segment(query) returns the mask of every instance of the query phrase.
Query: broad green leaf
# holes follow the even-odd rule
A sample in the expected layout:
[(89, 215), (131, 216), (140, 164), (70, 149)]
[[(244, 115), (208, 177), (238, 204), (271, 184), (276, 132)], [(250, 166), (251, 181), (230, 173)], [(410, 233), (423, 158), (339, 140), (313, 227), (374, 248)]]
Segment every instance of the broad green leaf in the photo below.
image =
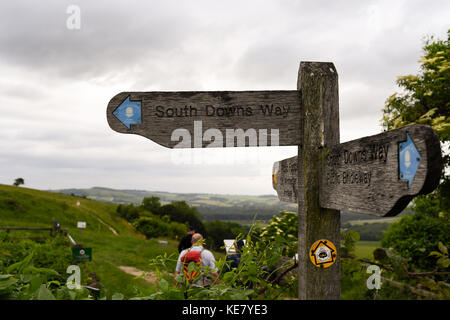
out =
[(68, 293), (71, 299), (71, 300), (75, 300), (77, 296), (76, 292), (72, 291), (73, 290), (68, 290)]
[(450, 259), (444, 258), (446, 257), (440, 257), (442, 258), (438, 259), (437, 264), (443, 268), (448, 268), (450, 265)]
[(0, 291), (5, 290), (15, 285), (19, 280), (14, 278), (11, 279), (0, 281)]
[(175, 279), (177, 283), (181, 283), (184, 282), (184, 275), (181, 273), (180, 273), (176, 275)]
[(11, 272), (17, 270), (18, 275), (19, 274), (22, 273), (22, 272), (24, 268), (29, 266), (31, 263), (33, 255), (33, 253), (31, 253), (31, 254), (24, 258), (23, 260), (13, 264), (8, 267), (7, 270), (8, 273), (13, 273)]
[(36, 299), (39, 300), (56, 300), (54, 296), (49, 289), (48, 290), (45, 284), (42, 284), (38, 290), (36, 294)]
[(59, 274), (58, 272), (52, 269), (46, 268), (38, 268), (31, 266), (27, 266), (29, 267), (25, 267), (23, 270), (24, 273), (41, 274), (48, 276), (58, 276)]
[(121, 293), (115, 293), (111, 298), (111, 300), (124, 300), (124, 295)]
[(168, 291), (169, 287), (169, 285), (167, 281), (168, 280), (162, 279), (159, 281), (159, 285), (162, 291)]
[(448, 250), (446, 246), (441, 242), (439, 242), (438, 245), (439, 250), (444, 254), (446, 255), (448, 254)]
[(34, 292), (39, 289), (41, 285), (42, 285), (44, 280), (41, 278), (39, 277), (35, 277), (31, 279), (30, 284), (30, 288), (31, 292)]
[(442, 256), (442, 253), (435, 251), (433, 251), (429, 253), (429, 256)]

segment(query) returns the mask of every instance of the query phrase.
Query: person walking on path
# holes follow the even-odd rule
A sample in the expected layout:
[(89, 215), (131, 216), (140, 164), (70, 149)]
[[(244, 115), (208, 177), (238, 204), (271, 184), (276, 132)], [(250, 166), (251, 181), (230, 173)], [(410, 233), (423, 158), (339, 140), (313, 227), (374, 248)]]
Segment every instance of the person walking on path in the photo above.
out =
[[(175, 272), (175, 276), (182, 272), (183, 272), (190, 285), (194, 284), (198, 286), (207, 286), (219, 279), (218, 270), (215, 265), (215, 258), (211, 251), (208, 250), (203, 247), (203, 239), (202, 234), (196, 233), (192, 235), (191, 247), (182, 251), (178, 258)], [(200, 272), (195, 271), (188, 271), (188, 266), (190, 262), (194, 262), (198, 265)], [(199, 272), (202, 275), (198, 276)], [(193, 275), (190, 273), (196, 273)]]
[(195, 229), (191, 227), (188, 230), (187, 235), (184, 236), (180, 241), (178, 248), (179, 253), (180, 253), (184, 250), (191, 247), (191, 245), (192, 235), (195, 234)]

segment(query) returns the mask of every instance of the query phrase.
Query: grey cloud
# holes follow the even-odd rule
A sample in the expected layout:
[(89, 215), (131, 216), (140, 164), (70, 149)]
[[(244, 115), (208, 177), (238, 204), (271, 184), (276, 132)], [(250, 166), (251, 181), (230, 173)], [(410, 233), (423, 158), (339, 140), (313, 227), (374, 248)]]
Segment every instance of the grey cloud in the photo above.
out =
[[(445, 1), (263, 1), (105, 1), (18, 1), (0, 2), (0, 109), (0, 177), (5, 183), (21, 175), (34, 186), (42, 188), (78, 187), (95, 185), (175, 191), (208, 191), (230, 193), (273, 193), (270, 180), (271, 162), (295, 155), (295, 147), (291, 150), (271, 149), (261, 156), (268, 162), (200, 165), (192, 164), (176, 165), (171, 162), (171, 152), (141, 137), (116, 134), (108, 127), (104, 111), (109, 99), (119, 90), (229, 90), (295, 89), (299, 60), (333, 61), (339, 73), (341, 142), (380, 132), (379, 120), (385, 99), (395, 91), (395, 76), (415, 72), (422, 47), (421, 38), (428, 34), (446, 35), (450, 5)], [(71, 31), (66, 28), (66, 7), (75, 3), (81, 7), (81, 30)], [(230, 153), (223, 153), (222, 158), (230, 157)], [(199, 154), (207, 154), (202, 150), (195, 150)]]
[[(106, 1), (78, 1), (81, 12), (81, 30), (70, 30), (66, 28), (66, 19), (70, 16), (65, 12), (69, 2), (54, 1), (44, 2), (33, 5), (28, 1), (15, 1), (1, 4), (0, 13), (1, 29), (8, 31), (0, 33), (0, 54), (7, 62), (39, 70), (64, 77), (88, 79), (113, 70), (120, 71), (137, 66), (142, 61), (164, 55), (179, 48), (183, 41), (184, 34), (189, 33), (191, 23), (189, 15), (178, 11), (172, 11), (173, 6), (161, 6), (151, 2), (130, 1), (117, 3)], [(141, 10), (132, 10), (138, 6)]]

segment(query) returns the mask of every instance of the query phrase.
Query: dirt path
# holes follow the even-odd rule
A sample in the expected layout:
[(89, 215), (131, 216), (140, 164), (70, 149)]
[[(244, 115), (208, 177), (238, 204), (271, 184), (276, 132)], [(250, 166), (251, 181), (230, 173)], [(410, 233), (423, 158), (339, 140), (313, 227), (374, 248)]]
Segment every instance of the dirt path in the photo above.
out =
[(108, 224), (103, 221), (99, 218), (97, 218), (99, 222), (103, 224), (108, 227), (111, 232), (115, 235), (118, 236), (118, 235), (117, 231)]
[(150, 283), (154, 285), (156, 285), (158, 281), (158, 279), (155, 272), (153, 271), (143, 271), (131, 266), (119, 266), (119, 270), (120, 269), (126, 273), (137, 277), (142, 275), (142, 279), (143, 279)]

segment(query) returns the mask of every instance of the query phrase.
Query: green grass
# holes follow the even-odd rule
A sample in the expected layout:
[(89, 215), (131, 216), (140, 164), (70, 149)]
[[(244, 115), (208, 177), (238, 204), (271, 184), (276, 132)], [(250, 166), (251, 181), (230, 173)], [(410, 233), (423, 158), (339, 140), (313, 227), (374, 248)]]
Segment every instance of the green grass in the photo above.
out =
[[(142, 235), (135, 232), (131, 226), (116, 214), (116, 205), (60, 194), (19, 187), (0, 185), (0, 226), (33, 227), (51, 227), (53, 219), (58, 220), (62, 228), (66, 228), (77, 243), (82, 243), (84, 247), (92, 248), (93, 261), (81, 264), (82, 275), (86, 276), (89, 272), (96, 272), (103, 285), (107, 288), (109, 293), (120, 292), (127, 296), (132, 296), (136, 294), (136, 288), (141, 292), (149, 294), (154, 291), (155, 287), (142, 279), (134, 279), (134, 276), (125, 273), (117, 266), (132, 266), (142, 270), (151, 270), (149, 263), (150, 259), (162, 254), (177, 254), (177, 240), (168, 239), (169, 245), (159, 245), (157, 239), (146, 240)], [(49, 231), (26, 232), (32, 236), (49, 237)], [(86, 221), (88, 227), (83, 230), (81, 236), (76, 221)], [(119, 235), (114, 235), (107, 225), (111, 226)], [(25, 234), (24, 232), (17, 232), (17, 236)]]
[(380, 246), (380, 242), (376, 241), (360, 241), (356, 243), (355, 252), (355, 254), (357, 258), (364, 258), (373, 259), (373, 254), (372, 254), (375, 249)]
[(392, 223), (397, 221), (402, 217), (389, 217), (387, 218), (383, 218), (367, 220), (352, 220), (348, 222), (351, 225), (362, 225), (366, 223), (368, 224), (377, 223)]

